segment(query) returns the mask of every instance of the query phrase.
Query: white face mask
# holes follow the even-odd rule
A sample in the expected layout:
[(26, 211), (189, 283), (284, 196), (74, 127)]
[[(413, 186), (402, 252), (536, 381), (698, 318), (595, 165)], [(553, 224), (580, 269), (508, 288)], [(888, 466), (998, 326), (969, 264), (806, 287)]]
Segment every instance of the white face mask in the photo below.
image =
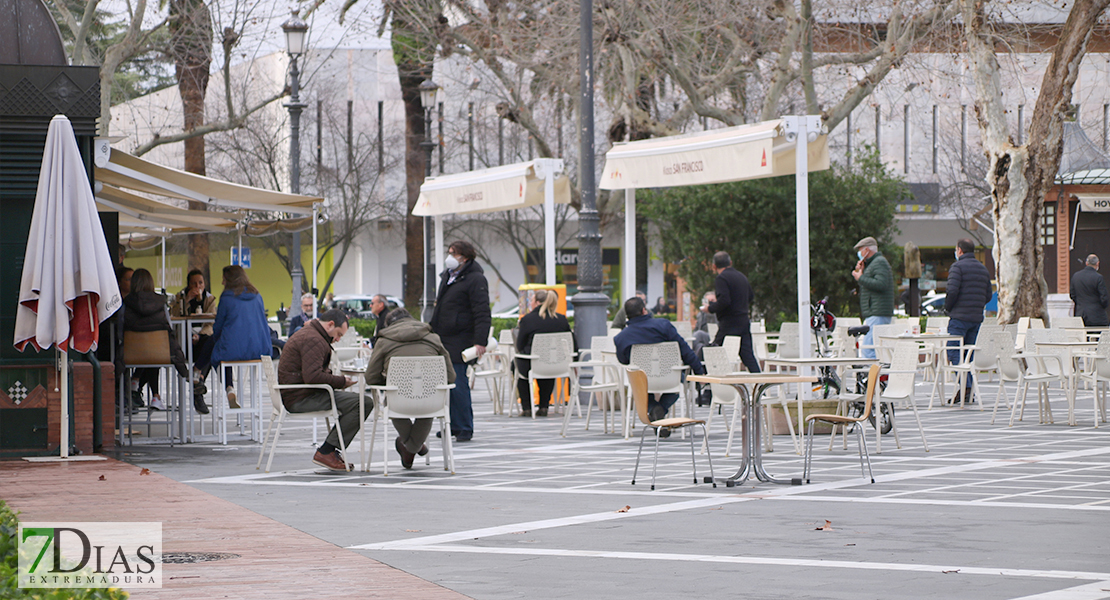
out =
[(446, 258), (444, 263), (446, 268), (449, 270), (453, 270), (459, 267), (460, 263), (453, 255), (448, 255)]
[(857, 256), (859, 260), (863, 260), (863, 254), (861, 250), (858, 250), (857, 252)]
[(954, 255), (957, 260), (960, 258), (960, 255), (958, 251), (959, 250), (955, 251), (954, 250)]

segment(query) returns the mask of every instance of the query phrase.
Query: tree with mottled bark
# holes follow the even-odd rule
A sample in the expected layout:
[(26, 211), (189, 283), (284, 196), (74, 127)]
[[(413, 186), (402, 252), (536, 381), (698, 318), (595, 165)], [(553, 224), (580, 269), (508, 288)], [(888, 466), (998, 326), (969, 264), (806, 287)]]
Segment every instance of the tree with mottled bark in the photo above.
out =
[(970, 74), (975, 86), (975, 111), (979, 124), (981, 142), (989, 164), (985, 177), (992, 197), (995, 231), (993, 248), (999, 297), (999, 323), (1014, 323), (1021, 317), (1045, 317), (1047, 286), (1043, 274), (1043, 249), (1039, 242), (1039, 221), (1046, 195), (1054, 185), (1063, 148), (1063, 122), (1071, 104), (1074, 85), (1091, 36), (1110, 0), (1077, 0), (1073, 3), (1044, 73), (1025, 144), (1016, 145), (1007, 122), (996, 44), (988, 13), (989, 3), (981, 0), (960, 0)]

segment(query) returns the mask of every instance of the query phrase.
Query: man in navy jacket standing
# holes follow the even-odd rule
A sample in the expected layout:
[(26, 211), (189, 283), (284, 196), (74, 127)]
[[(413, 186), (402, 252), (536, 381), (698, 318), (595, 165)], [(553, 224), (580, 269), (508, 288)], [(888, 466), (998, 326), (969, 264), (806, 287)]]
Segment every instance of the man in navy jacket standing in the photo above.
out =
[[(956, 262), (949, 268), (945, 302), (945, 308), (949, 316), (948, 335), (962, 335), (964, 345), (972, 345), (976, 342), (979, 329), (984, 319), (984, 310), (993, 293), (989, 273), (983, 264), (974, 257), (974, 242), (966, 238), (958, 241), (955, 250)], [(971, 402), (972, 375), (968, 372), (963, 393), (965, 402)], [(960, 362), (960, 349), (947, 350), (948, 360), (952, 365)], [(950, 403), (959, 403), (961, 398), (959, 389)], [(957, 345), (955, 341), (950, 341), (949, 346)]]
[(748, 371), (754, 373), (762, 372), (754, 354), (750, 326), (750, 309), (753, 298), (752, 288), (746, 276), (733, 268), (731, 259), (728, 253), (721, 251), (714, 255), (714, 270), (717, 274), (715, 282), (715, 300), (708, 304), (708, 311), (716, 315), (718, 322), (718, 329), (713, 344), (721, 347), (726, 336), (737, 336), (741, 337), (740, 358)]
[[(647, 313), (644, 301), (638, 297), (633, 297), (625, 302), (624, 306), (628, 319), (626, 327), (614, 339), (618, 361), (623, 364), (630, 364), (632, 345), (659, 343), (673, 341), (678, 343), (683, 363), (691, 368), (695, 374), (705, 374), (705, 369), (695, 353), (677, 331), (671, 322), (664, 318), (654, 318)], [(669, 410), (677, 401), (679, 397), (677, 393), (660, 394), (658, 398), (649, 397), (648, 405), (650, 418), (654, 421), (664, 418)], [(659, 432), (661, 437), (669, 437), (669, 431), (665, 429)]]

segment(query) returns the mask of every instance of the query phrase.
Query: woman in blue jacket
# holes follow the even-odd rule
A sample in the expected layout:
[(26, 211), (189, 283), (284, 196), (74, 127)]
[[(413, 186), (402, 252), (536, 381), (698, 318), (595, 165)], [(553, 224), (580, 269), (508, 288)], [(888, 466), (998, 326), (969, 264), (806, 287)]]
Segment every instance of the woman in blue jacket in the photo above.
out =
[[(223, 267), (223, 279), (224, 291), (220, 296), (212, 335), (207, 345), (211, 348), (198, 359), (200, 373), (207, 373), (209, 366), (216, 366), (225, 361), (257, 360), (264, 355), (271, 355), (272, 349), (270, 330), (266, 320), (264, 303), (258, 291), (250, 282), (244, 269), (236, 264)], [(230, 403), (234, 404), (236, 399), (233, 386), (228, 385), (227, 392)], [(225, 376), (226, 382), (230, 384), (230, 378)]]

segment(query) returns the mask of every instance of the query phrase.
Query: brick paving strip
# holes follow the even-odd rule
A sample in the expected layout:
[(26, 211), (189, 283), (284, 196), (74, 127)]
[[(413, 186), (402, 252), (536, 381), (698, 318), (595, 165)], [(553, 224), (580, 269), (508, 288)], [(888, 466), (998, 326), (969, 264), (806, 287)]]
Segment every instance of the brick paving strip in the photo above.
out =
[(161, 519), (164, 552), (233, 553), (240, 558), (163, 566), (164, 586), (161, 590), (135, 590), (130, 593), (135, 599), (262, 598), (269, 600), (323, 598), (462, 599), (466, 596), (322, 540), (217, 497), (152, 472), (141, 476), (142, 468), (111, 459), (96, 462), (30, 463), (19, 460), (0, 461), (0, 496), (25, 521), (131, 521)]

